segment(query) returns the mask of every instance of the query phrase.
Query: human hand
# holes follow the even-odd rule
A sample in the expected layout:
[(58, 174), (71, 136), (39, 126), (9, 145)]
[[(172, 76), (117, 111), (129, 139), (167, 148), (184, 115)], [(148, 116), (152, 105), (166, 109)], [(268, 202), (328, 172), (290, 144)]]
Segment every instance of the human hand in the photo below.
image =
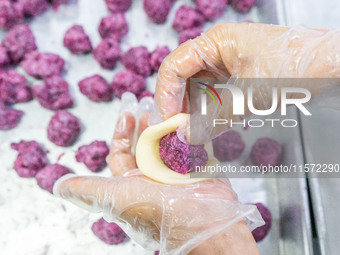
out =
[[(247, 219), (251, 229), (263, 224), (261, 218), (255, 206), (242, 204), (237, 201), (236, 195), (233, 191), (228, 180), (224, 179), (212, 179), (202, 182), (185, 185), (169, 185), (158, 183), (142, 175), (136, 168), (133, 154), (134, 150), (135, 139), (147, 125), (148, 110), (133, 115), (134, 109), (125, 109), (129, 111), (122, 114), (117, 124), (108, 161), (112, 174), (116, 176), (111, 178), (95, 177), (66, 176), (62, 178), (55, 184), (54, 193), (59, 196), (89, 210), (96, 212), (103, 212), (104, 218), (110, 222), (115, 221), (125, 230), (128, 235), (147, 249), (156, 250), (160, 249), (162, 254), (193, 254), (258, 254), (256, 244), (248, 227), (243, 220)], [(144, 106), (138, 105), (137, 101), (131, 102), (131, 93), (128, 104), (140, 109), (148, 109), (148, 102)], [(123, 96), (123, 109), (125, 104), (126, 96)]]
[[(181, 45), (169, 55), (164, 60), (159, 70), (155, 98), (155, 109), (150, 118), (150, 123), (154, 124), (169, 118), (178, 113), (189, 111), (189, 79), (198, 77), (231, 78), (239, 79), (234, 83), (243, 91), (250, 85), (244, 80), (240, 81), (239, 78), (335, 78), (340, 76), (340, 34), (339, 30), (315, 29), (300, 27), (294, 28), (253, 23), (223, 23), (216, 25), (200, 36)], [(196, 129), (201, 128), (202, 132), (197, 131), (200, 137), (195, 137), (195, 143), (204, 143), (217, 136), (222, 131), (218, 129), (213, 130), (205, 125), (213, 118), (232, 119), (239, 118), (232, 114), (231, 103), (231, 95), (224, 90), (220, 94), (224, 105), (219, 109), (211, 102), (208, 106), (208, 112), (213, 113), (199, 118), (191, 118), (191, 120), (199, 120), (201, 123), (192, 123)], [(254, 86), (253, 103), (257, 110), (269, 109), (272, 96), (271, 90), (273, 86), (280, 87), (280, 82), (270, 82), (266, 85)], [(298, 86), (309, 90), (313, 97), (329, 88), (325, 82), (305, 82), (299, 81)], [(188, 124), (185, 130), (189, 141), (190, 135)], [(249, 109), (245, 109), (243, 118), (250, 114)], [(290, 95), (297, 98), (302, 95)], [(327, 93), (331, 95), (334, 97), (334, 93)], [(214, 109), (209, 112), (209, 107)], [(328, 84), (332, 87), (335, 84)]]

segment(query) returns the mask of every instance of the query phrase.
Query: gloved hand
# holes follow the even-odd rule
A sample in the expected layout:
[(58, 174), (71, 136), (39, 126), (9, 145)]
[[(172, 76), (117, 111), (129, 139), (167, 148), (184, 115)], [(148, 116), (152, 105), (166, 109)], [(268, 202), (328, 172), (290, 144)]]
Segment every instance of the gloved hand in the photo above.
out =
[(136, 138), (146, 126), (151, 102), (143, 99), (138, 106), (136, 98), (131, 93), (122, 95), (122, 107), (126, 112), (122, 113), (116, 127), (108, 160), (112, 173), (115, 177), (108, 178), (98, 177), (79, 177), (72, 175), (65, 176), (58, 180), (54, 187), (54, 194), (93, 212), (103, 212), (103, 218), (110, 222), (114, 221), (119, 224), (130, 237), (147, 249), (160, 250), (162, 254), (192, 254), (244, 254), (259, 254), (253, 237), (245, 222), (246, 219), (251, 230), (264, 223), (255, 206), (242, 204), (237, 201), (237, 196), (233, 191), (227, 179), (211, 179), (206, 181), (188, 185), (168, 185), (155, 182), (142, 175), (136, 168), (133, 152)]
[[(333, 78), (340, 77), (340, 30), (313, 29), (302, 27), (294, 28), (279, 26), (251, 23), (222, 23), (216, 25), (200, 36), (181, 45), (165, 58), (159, 70), (155, 98), (155, 108), (150, 118), (150, 123), (154, 124), (166, 119), (180, 112), (189, 112), (189, 79), (195, 77), (236, 78), (235, 84), (245, 92), (249, 84), (245, 80), (237, 81), (241, 78)], [(222, 129), (212, 129), (206, 124), (212, 119), (234, 119), (238, 117), (233, 115), (231, 111), (231, 94), (224, 90), (220, 94), (224, 105), (218, 109), (213, 102), (208, 104), (208, 116), (191, 117), (191, 121), (199, 121), (199, 123), (191, 123), (197, 130), (201, 127), (202, 131), (196, 131), (195, 143), (201, 144), (210, 140), (221, 133)], [(271, 106), (272, 86), (280, 86), (287, 83), (276, 82), (265, 85), (254, 86), (254, 106), (259, 110), (267, 109)], [(309, 89), (313, 97), (328, 88), (327, 82), (309, 82), (298, 82), (300, 87)], [(187, 131), (187, 140), (190, 136), (188, 126), (183, 128)], [(244, 118), (250, 114), (246, 108)], [(334, 92), (325, 94), (334, 97)], [(300, 95), (291, 95), (292, 98)], [(193, 109), (190, 114), (194, 114)]]

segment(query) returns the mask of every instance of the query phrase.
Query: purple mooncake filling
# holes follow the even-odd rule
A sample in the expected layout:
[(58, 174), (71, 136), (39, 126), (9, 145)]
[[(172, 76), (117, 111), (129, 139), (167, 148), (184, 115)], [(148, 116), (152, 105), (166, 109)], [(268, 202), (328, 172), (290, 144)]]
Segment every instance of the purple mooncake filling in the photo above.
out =
[(119, 44), (115, 39), (111, 38), (105, 38), (107, 39), (103, 39), (93, 51), (94, 57), (99, 64), (100, 64), (102, 68), (109, 69), (114, 69), (119, 59), (121, 54), (121, 50)]
[(125, 18), (125, 14), (123, 13), (116, 13), (106, 17), (102, 18), (98, 30), (102, 38), (112, 38), (116, 40), (116, 41), (120, 41), (128, 32), (129, 28), (128, 29), (128, 24)]
[(52, 117), (50, 121), (47, 129), (48, 139), (55, 144), (59, 146), (64, 146), (64, 147), (72, 145), (76, 140), (79, 136), (81, 131), (81, 126), (78, 119), (76, 117), (65, 110), (58, 110)]
[(7, 34), (4, 38), (2, 42), (3, 47), (5, 47), (9, 58), (12, 64), (17, 64), (29, 53), (36, 50), (37, 48), (35, 41), (35, 38), (30, 28), (27, 24), (20, 24), (22, 25), (17, 25), (12, 28)]
[(203, 16), (193, 8), (187, 5), (182, 5), (176, 12), (175, 18), (172, 26), (175, 30), (179, 32), (196, 27), (202, 27), (204, 24), (205, 20)]
[(271, 227), (272, 218), (270, 210), (264, 205), (261, 203), (256, 203), (257, 209), (258, 209), (265, 223), (264, 225), (259, 227), (252, 231), (252, 233), (256, 242), (258, 242), (264, 239), (267, 235)]
[(213, 0), (215, 1), (207, 0), (195, 0), (196, 6), (196, 10), (202, 14), (205, 18), (207, 20), (213, 20), (221, 16), (225, 11), (227, 6), (228, 0)]
[(251, 150), (251, 159), (254, 164), (259, 166), (263, 165), (264, 166), (276, 166), (280, 164), (282, 160), (282, 147), (280, 143), (273, 139), (265, 137), (266, 138), (259, 138), (254, 144)]
[(134, 94), (138, 97), (139, 97), (141, 93), (145, 90), (146, 86), (146, 82), (144, 77), (140, 76), (129, 70), (123, 70), (115, 75), (113, 79), (111, 87), (113, 92), (114, 96), (121, 98), (122, 94), (126, 92), (130, 92)]
[(76, 158), (77, 162), (81, 162), (85, 164), (87, 168), (93, 172), (98, 172), (102, 170), (107, 166), (106, 159), (106, 158), (109, 153), (109, 148), (105, 141), (95, 141), (90, 144), (79, 147), (76, 153)]
[(192, 28), (180, 32), (179, 37), (179, 44), (181, 44), (191, 39), (193, 39), (199, 36), (200, 36), (203, 31), (201, 28)]
[(130, 239), (128, 237), (122, 229), (115, 223), (109, 223), (102, 218), (97, 221), (97, 222), (93, 223), (92, 228), (91, 228), (94, 234), (95, 235), (101, 240), (106, 243), (112, 245), (117, 245), (125, 242)]
[(143, 46), (138, 46), (140, 47), (135, 47), (130, 49), (122, 55), (122, 62), (126, 69), (130, 70), (144, 77), (150, 76), (152, 73), (152, 68), (150, 64), (149, 54), (147, 48)]
[(143, 6), (145, 13), (149, 16), (150, 20), (157, 24), (161, 24), (165, 23), (166, 20), (170, 10), (172, 4), (171, 0), (144, 0), (143, 2)]
[(81, 93), (88, 97), (91, 101), (98, 102), (104, 102), (111, 101), (112, 99), (112, 92), (111, 88), (109, 84), (102, 76), (98, 75), (93, 75), (82, 80), (78, 83), (78, 87), (79, 87)]
[(24, 59), (21, 63), (21, 66), (29, 75), (38, 79), (43, 79), (56, 75), (61, 75), (61, 74), (64, 69), (65, 61), (59, 56), (55, 54), (51, 53), (40, 53), (36, 51), (26, 54)]
[(132, 0), (105, 0), (107, 6), (110, 12), (114, 13), (121, 12), (126, 12), (130, 7), (132, 3)]
[(171, 51), (170, 50), (167, 46), (162, 46), (164, 47), (157, 47), (150, 55), (150, 64), (153, 70), (157, 72), (158, 71), (161, 64), (167, 55), (169, 55)]
[(196, 167), (202, 167), (206, 165), (208, 161), (208, 155), (203, 145), (192, 145), (182, 142), (178, 137), (176, 132), (172, 132), (162, 138), (159, 144), (159, 153), (161, 158), (165, 165), (174, 171), (183, 175), (189, 172), (195, 171)]
[(52, 164), (45, 167), (39, 171), (35, 177), (37, 181), (38, 186), (45, 190), (46, 190), (52, 194), (53, 194), (53, 187), (56, 181), (63, 176), (72, 172), (67, 168), (59, 164)]
[(231, 130), (230, 130), (217, 137), (212, 141), (213, 147), (214, 155), (219, 161), (223, 162), (228, 161), (232, 161), (236, 159), (240, 156), (243, 151), (245, 147), (245, 144), (241, 136), (237, 131)]
[(14, 168), (20, 177), (34, 177), (41, 169), (47, 165), (47, 161), (46, 156), (47, 151), (44, 150), (40, 144), (34, 141), (21, 141), (18, 143), (12, 143), (11, 148), (18, 151), (18, 155), (14, 163)]
[(64, 46), (69, 49), (72, 54), (84, 54), (88, 53), (92, 51), (92, 45), (90, 39), (86, 33), (85, 32), (82, 26), (78, 25), (74, 25), (66, 31), (63, 42)]

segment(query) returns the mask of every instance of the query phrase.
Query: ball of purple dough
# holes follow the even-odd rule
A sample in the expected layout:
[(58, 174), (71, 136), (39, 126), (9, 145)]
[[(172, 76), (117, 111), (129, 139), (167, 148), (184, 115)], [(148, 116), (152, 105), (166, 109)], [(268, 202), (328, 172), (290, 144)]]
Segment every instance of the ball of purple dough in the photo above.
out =
[(142, 98), (146, 97), (149, 97), (154, 98), (154, 94), (150, 92), (145, 90), (146, 91), (144, 91), (138, 96), (138, 100), (139, 102)]
[(167, 46), (162, 46), (164, 47), (157, 47), (150, 55), (150, 64), (152, 68), (154, 71), (158, 71), (161, 64), (167, 55), (169, 55), (171, 51), (170, 50)]
[(128, 51), (123, 54), (122, 58), (122, 62), (126, 69), (130, 70), (142, 76), (146, 77), (151, 75), (152, 73), (152, 69), (150, 63), (149, 55), (148, 50), (147, 48), (143, 46), (139, 46), (139, 47), (130, 48)]
[(102, 76), (98, 75), (94, 75), (81, 80), (78, 84), (81, 93), (88, 97), (91, 100), (95, 102), (104, 102), (111, 101), (112, 99), (112, 92), (111, 88), (109, 84)]
[(14, 70), (10, 70), (6, 72), (2, 72), (0, 75), (0, 100), (7, 104), (12, 104), (26, 102), (32, 100), (32, 93), (31, 89), (28, 85), (26, 80), (24, 76), (21, 75)]
[(0, 28), (5, 29), (9, 29), (13, 27), (15, 25), (19, 23), (23, 20), (23, 12), (22, 5), (19, 3), (9, 0), (1, 0), (0, 3)]
[(73, 115), (65, 110), (58, 110), (52, 117), (48, 125), (47, 132), (49, 140), (55, 144), (59, 146), (64, 146), (64, 147), (72, 145), (76, 140), (78, 138), (81, 131), (81, 126), (78, 119)]
[(111, 69), (115, 68), (116, 64), (119, 59), (121, 54), (121, 50), (119, 45), (117, 41), (115, 39), (111, 38), (105, 38), (107, 39), (103, 39), (93, 51), (94, 57), (101, 66), (102, 67), (106, 69)]
[(39, 79), (43, 79), (56, 75), (60, 75), (64, 69), (65, 63), (65, 61), (59, 56), (55, 54), (51, 53), (40, 53), (35, 51), (27, 54), (26, 54), (24, 59), (21, 63), (21, 67), (31, 76)]
[(227, 6), (228, 0), (213, 0), (215, 1), (207, 0), (195, 0), (196, 6), (196, 10), (200, 12), (205, 18), (207, 20), (213, 20), (221, 16), (225, 11)]
[(66, 31), (63, 42), (64, 46), (70, 50), (72, 54), (84, 54), (88, 53), (92, 51), (92, 47), (90, 39), (86, 33), (85, 32), (82, 26), (78, 25), (74, 25)]
[(116, 223), (109, 223), (102, 218), (97, 221), (97, 222), (93, 223), (92, 228), (91, 228), (94, 234), (95, 235), (101, 240), (106, 243), (112, 245), (116, 245), (120, 244), (129, 240), (128, 236), (125, 233)]
[(267, 235), (271, 227), (272, 218), (271, 213), (267, 207), (261, 203), (256, 203), (257, 209), (258, 209), (265, 223), (265, 225), (259, 227), (252, 231), (252, 233), (256, 242), (258, 242), (264, 239)]
[(252, 7), (254, 7), (256, 4), (256, 0), (231, 0), (231, 5), (238, 11), (242, 13), (246, 13), (250, 11)]
[(112, 13), (123, 12), (127, 11), (130, 7), (132, 3), (132, 0), (105, 0), (106, 4), (108, 8)]
[(20, 62), (27, 54), (37, 49), (36, 43), (35, 42), (35, 38), (30, 28), (27, 24), (20, 24), (22, 25), (17, 25), (15, 26), (7, 33), (2, 42), (2, 45), (6, 48), (9, 59), (10, 57), (11, 64), (16, 64)]
[(180, 32), (184, 30), (185, 30), (197, 27), (202, 27), (204, 24), (205, 20), (203, 16), (193, 8), (187, 5), (182, 5), (176, 12), (174, 21), (172, 27), (176, 30)]
[(145, 90), (146, 86), (146, 82), (144, 77), (140, 76), (129, 70), (123, 70), (115, 75), (112, 82), (111, 86), (114, 96), (121, 98), (122, 94), (126, 92), (130, 92), (136, 95), (137, 97)]
[(201, 28), (192, 28), (180, 32), (179, 37), (179, 44), (181, 44), (187, 41), (188, 40), (193, 39), (199, 36), (200, 36), (203, 31)]
[(42, 85), (38, 85), (34, 86), (33, 91), (34, 96), (38, 101), (42, 107), (52, 110), (58, 110), (73, 107), (73, 101), (71, 96), (69, 92), (69, 86), (67, 82), (61, 77), (56, 75), (51, 77), (47, 78)]
[(154, 23), (159, 24), (163, 24), (166, 20), (170, 10), (172, 4), (171, 0), (144, 0), (143, 2), (143, 6), (144, 10), (148, 16)]
[(11, 148), (18, 151), (18, 155), (14, 163), (14, 168), (20, 177), (34, 177), (38, 172), (40, 170), (47, 165), (47, 161), (46, 156), (47, 151), (43, 149), (41, 145), (34, 141), (21, 141), (18, 143), (12, 143)]
[(0, 130), (7, 130), (15, 128), (19, 123), (24, 113), (21, 111), (5, 107), (0, 107)]
[(223, 162), (228, 161), (232, 161), (236, 159), (240, 156), (243, 151), (245, 147), (245, 144), (239, 132), (232, 130), (230, 130), (213, 139), (212, 143), (213, 145), (214, 156), (220, 161)]
[(125, 18), (125, 14), (123, 13), (114, 13), (107, 17), (102, 18), (98, 29), (99, 33), (100, 34), (102, 38), (112, 38), (116, 40), (116, 41), (120, 41), (128, 32), (129, 29), (128, 24)]
[(109, 153), (109, 148), (106, 143), (105, 141), (95, 141), (90, 144), (79, 147), (76, 153), (76, 158), (77, 162), (81, 162), (85, 164), (87, 168), (93, 172), (98, 172), (102, 170), (107, 166), (106, 159), (106, 158)]
[(45, 167), (38, 172), (35, 177), (37, 182), (38, 186), (47, 191), (53, 194), (53, 187), (56, 181), (63, 176), (72, 172), (67, 168), (59, 164), (52, 164)]
[(27, 17), (34, 17), (46, 11), (50, 6), (47, 0), (21, 0), (17, 1), (22, 5), (24, 15)]
[(280, 164), (282, 160), (282, 147), (280, 143), (279, 144), (276, 140), (269, 138), (265, 137), (263, 138), (259, 138), (254, 144), (251, 150), (251, 156), (252, 162), (256, 165), (260, 166), (261, 165), (266, 166), (270, 165), (272, 166), (276, 166)]
[(202, 167), (206, 165), (208, 161), (208, 155), (203, 145), (191, 145), (187, 143), (182, 142), (178, 137), (176, 132), (172, 132), (165, 136), (160, 140), (159, 147), (159, 151), (160, 157), (166, 166), (167, 166), (174, 171), (181, 174), (186, 174), (193, 171), (198, 167)]
[(7, 67), (10, 63), (10, 59), (7, 53), (7, 52), (6, 48), (2, 45), (0, 45), (0, 69), (3, 68)]

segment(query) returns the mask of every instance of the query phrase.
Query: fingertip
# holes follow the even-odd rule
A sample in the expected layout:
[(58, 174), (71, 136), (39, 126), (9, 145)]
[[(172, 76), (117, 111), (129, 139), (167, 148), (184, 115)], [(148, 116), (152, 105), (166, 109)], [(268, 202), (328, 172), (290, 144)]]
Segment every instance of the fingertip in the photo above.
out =
[(67, 174), (58, 179), (54, 184), (53, 189), (53, 194), (58, 197), (59, 197), (63, 198), (62, 197), (60, 190), (62, 190), (59, 188), (63, 187), (60, 185), (65, 181), (72, 178), (76, 177), (76, 175), (72, 173), (69, 174)]

